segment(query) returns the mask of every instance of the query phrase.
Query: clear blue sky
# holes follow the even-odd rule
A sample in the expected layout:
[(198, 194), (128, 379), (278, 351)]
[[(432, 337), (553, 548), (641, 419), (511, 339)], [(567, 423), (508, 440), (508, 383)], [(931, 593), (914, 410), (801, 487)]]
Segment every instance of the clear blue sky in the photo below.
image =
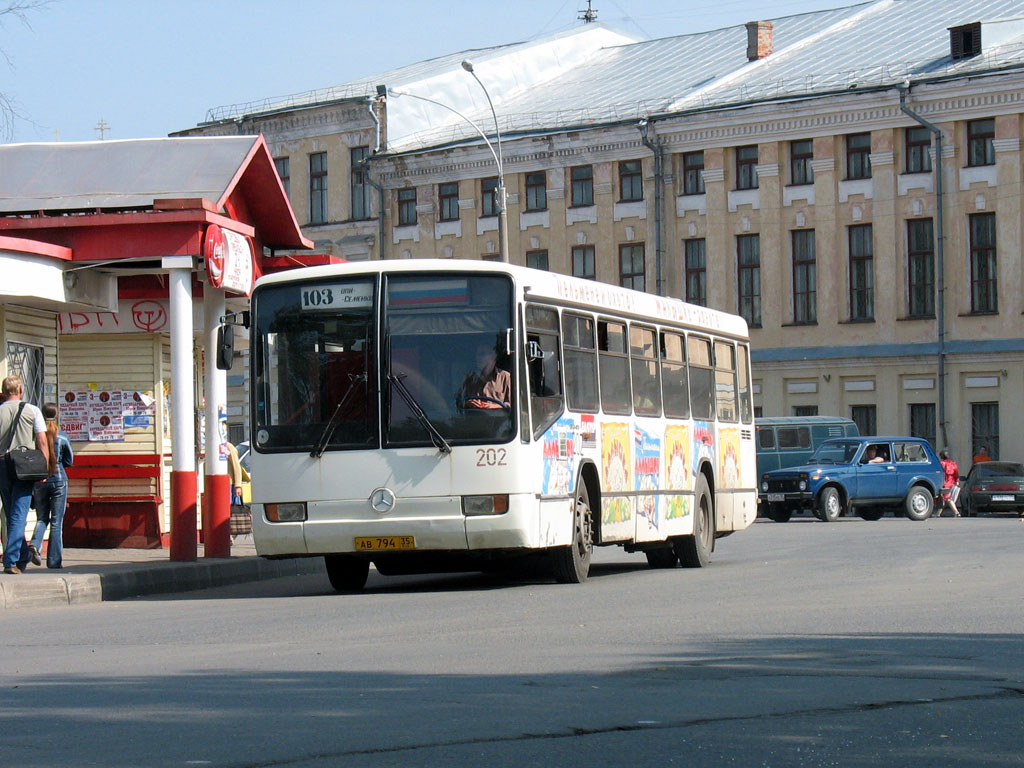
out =
[[(105, 138), (116, 139), (163, 136), (203, 121), (209, 108), (322, 88), (453, 51), (519, 41), (571, 28), (587, 0), (378, 0), (374, 2), (339, 0), (55, 0), (27, 12), (27, 25), (11, 15), (0, 15), (0, 91), (19, 112), (7, 141), (79, 141), (100, 138), (95, 127), (102, 118), (109, 127)], [(650, 39), (740, 24), (752, 20), (853, 4), (852, 0), (592, 0), (601, 22)], [(0, 0), (0, 10), (11, 2)]]

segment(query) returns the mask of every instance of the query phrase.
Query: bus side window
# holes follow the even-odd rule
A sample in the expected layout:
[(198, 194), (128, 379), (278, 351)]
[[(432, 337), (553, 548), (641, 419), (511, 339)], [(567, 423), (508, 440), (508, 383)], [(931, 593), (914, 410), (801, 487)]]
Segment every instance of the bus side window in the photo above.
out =
[(637, 415), (648, 416), (661, 416), (661, 391), (658, 373), (658, 349), (655, 342), (656, 338), (654, 329), (630, 325), (630, 351), (634, 409)]
[(738, 346), (739, 358), (738, 377), (740, 416), (743, 423), (748, 424), (753, 421), (753, 411), (751, 389), (749, 378), (749, 349), (747, 345), (742, 344)]
[(696, 419), (709, 420), (714, 417), (714, 371), (712, 367), (711, 350), (710, 340), (690, 335), (687, 339), (692, 417)]
[(688, 418), (690, 414), (689, 389), (684, 338), (681, 333), (661, 332), (661, 368), (665, 415), (669, 417)]
[(628, 415), (632, 413), (632, 403), (630, 393), (629, 361), (626, 344), (626, 327), (624, 323), (602, 320), (598, 321), (598, 337), (601, 406), (606, 413)]
[(714, 345), (715, 355), (715, 385), (718, 420), (722, 422), (737, 422), (737, 396), (736, 363), (735, 347), (730, 342), (716, 341)]
[(598, 408), (598, 390), (597, 357), (594, 328), (594, 320), (590, 317), (565, 312), (562, 317), (563, 343), (565, 366), (565, 384), (568, 406), (572, 411), (596, 412)]
[(773, 449), (775, 446), (774, 429), (770, 427), (760, 427), (757, 429), (758, 447), (762, 449)]
[(556, 310), (530, 305), (526, 309), (527, 329), (526, 343), (529, 366), (533, 434), (537, 438), (555, 421), (562, 411), (563, 403), (559, 351), (558, 318)]

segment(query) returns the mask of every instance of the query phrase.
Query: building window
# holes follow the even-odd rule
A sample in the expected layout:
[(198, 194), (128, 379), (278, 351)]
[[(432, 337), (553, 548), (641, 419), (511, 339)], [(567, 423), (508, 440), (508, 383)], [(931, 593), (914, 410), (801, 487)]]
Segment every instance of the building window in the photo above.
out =
[(980, 448), (984, 447), (992, 460), (999, 460), (999, 408), (998, 403), (971, 403), (971, 425), (972, 455), (978, 455)]
[(398, 189), (399, 226), (407, 226), (417, 224), (416, 195), (416, 188)]
[(988, 119), (976, 120), (967, 122), (967, 166), (982, 166), (995, 164), (995, 154), (993, 142), (995, 135), (994, 119)]
[(970, 232), (971, 304), (972, 313), (993, 313), (998, 312), (996, 260), (996, 226), (994, 213), (983, 213), (969, 216)]
[(458, 182), (447, 182), (438, 185), (439, 209), (439, 217), (440, 221), (454, 221), (459, 219), (459, 187)]
[(481, 217), (498, 216), (497, 197), (498, 177), (489, 177), (481, 180)]
[(873, 257), (872, 224), (849, 226), (849, 286), (850, 320), (873, 320)]
[(758, 162), (758, 147), (754, 145), (739, 147), (735, 148), (736, 168), (736, 190), (754, 189), (758, 187), (758, 180), (756, 167)]
[(930, 150), (931, 146), (931, 131), (923, 127), (914, 127), (905, 129), (906, 173), (920, 173), (932, 171)]
[(926, 439), (935, 450), (936, 448), (936, 405), (931, 403), (910, 404), (910, 436)]
[(290, 197), (290, 157), (274, 158), (274, 163), (279, 177), (282, 183), (286, 196)]
[(525, 184), (526, 194), (526, 211), (541, 211), (547, 209), (546, 186), (546, 173), (543, 171), (526, 174)]
[(43, 347), (14, 341), (8, 341), (6, 346), (7, 354), (7, 374), (21, 378), (24, 390), (23, 399), (27, 402), (40, 407), (44, 404), (45, 383), (45, 352)]
[(933, 317), (935, 312), (935, 276), (933, 228), (932, 219), (907, 220), (908, 244), (908, 266), (907, 270), (908, 292), (908, 317)]
[(814, 405), (804, 405), (800, 406), (792, 406), (792, 415), (795, 417), (801, 417), (818, 416), (818, 406)]
[(701, 306), (707, 306), (706, 283), (706, 242), (704, 238), (684, 240), (685, 262), (685, 301)]
[(739, 313), (751, 327), (761, 327), (761, 291), (759, 245), (759, 234), (737, 236)]
[(846, 178), (850, 180), (871, 178), (870, 156), (871, 148), (871, 139), (870, 132), (846, 135), (846, 153), (847, 173)]
[(596, 279), (595, 264), (595, 247), (591, 245), (582, 245), (572, 247), (572, 272), (573, 276), (592, 280)]
[(809, 140), (791, 141), (790, 148), (791, 172), (791, 184), (796, 185), (813, 184), (813, 170), (810, 163), (813, 158), (813, 141)]
[(814, 230), (792, 230), (793, 308), (794, 324), (816, 324), (816, 265), (815, 234)]
[(311, 224), (319, 224), (327, 222), (327, 152), (320, 152), (309, 155), (309, 178), (310, 210), (309, 219)]
[(526, 265), (531, 268), (545, 271), (549, 270), (548, 250), (535, 250), (526, 253)]
[(644, 243), (632, 244), (620, 245), (619, 249), (620, 255), (620, 286), (640, 291), (645, 291), (644, 268)]
[(593, 205), (593, 170), (591, 165), (573, 167), (570, 172), (571, 180), (571, 206), (586, 206)]
[(855, 405), (851, 407), (851, 418), (856, 425), (860, 434), (869, 436), (877, 434), (877, 425), (876, 418), (877, 410), (875, 405)]
[(620, 192), (620, 203), (643, 200), (642, 164), (640, 160), (619, 162)]
[(370, 218), (370, 187), (368, 183), (365, 163), (369, 153), (368, 146), (350, 148), (351, 180), (351, 219), (356, 220), (364, 220)]
[(705, 194), (705, 188), (703, 176), (704, 164), (704, 151), (696, 151), (682, 154), (682, 161), (683, 195)]

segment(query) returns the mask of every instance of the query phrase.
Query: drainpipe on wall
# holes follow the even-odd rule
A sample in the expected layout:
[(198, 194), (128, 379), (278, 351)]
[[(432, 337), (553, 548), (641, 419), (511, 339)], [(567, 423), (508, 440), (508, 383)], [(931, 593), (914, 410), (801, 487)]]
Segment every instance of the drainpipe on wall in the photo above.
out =
[(649, 124), (648, 119), (642, 119), (638, 125), (641, 135), (643, 144), (653, 152), (655, 164), (654, 176), (655, 190), (655, 248), (656, 270), (656, 295), (663, 296), (662, 261), (663, 256), (662, 233), (662, 216), (664, 177), (663, 168), (663, 147), (650, 141), (648, 136)]
[[(365, 158), (361, 165), (365, 170), (367, 182), (377, 191), (378, 195), (378, 256), (379, 261), (385, 259), (385, 224), (384, 220), (385, 200), (383, 186), (372, 180), (370, 174), (369, 161), (381, 148), (381, 123), (375, 111), (376, 99), (368, 102), (368, 108), (375, 125), (375, 142), (373, 152)], [(380, 95), (380, 88), (378, 87), (378, 99), (383, 100), (384, 97)]]
[(935, 176), (937, 244), (936, 250), (937, 262), (936, 276), (938, 299), (937, 303), (938, 379), (938, 418), (942, 441), (941, 447), (947, 447), (949, 443), (946, 426), (945, 365), (944, 251), (943, 198), (943, 179), (942, 166), (943, 132), (937, 126), (918, 115), (906, 105), (906, 98), (910, 88), (910, 81), (905, 81), (899, 89), (901, 111), (931, 132), (935, 137), (935, 161), (933, 169)]

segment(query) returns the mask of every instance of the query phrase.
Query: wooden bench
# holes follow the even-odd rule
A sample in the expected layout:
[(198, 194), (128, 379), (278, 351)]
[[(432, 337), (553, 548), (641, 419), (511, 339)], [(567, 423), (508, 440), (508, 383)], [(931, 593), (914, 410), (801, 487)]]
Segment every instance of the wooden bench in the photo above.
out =
[(77, 453), (72, 466), (66, 469), (69, 481), (68, 505), (63, 530), (64, 546), (69, 547), (106, 548), (116, 547), (157, 548), (161, 546), (159, 512), (163, 500), (162, 493), (163, 457), (158, 454)]

